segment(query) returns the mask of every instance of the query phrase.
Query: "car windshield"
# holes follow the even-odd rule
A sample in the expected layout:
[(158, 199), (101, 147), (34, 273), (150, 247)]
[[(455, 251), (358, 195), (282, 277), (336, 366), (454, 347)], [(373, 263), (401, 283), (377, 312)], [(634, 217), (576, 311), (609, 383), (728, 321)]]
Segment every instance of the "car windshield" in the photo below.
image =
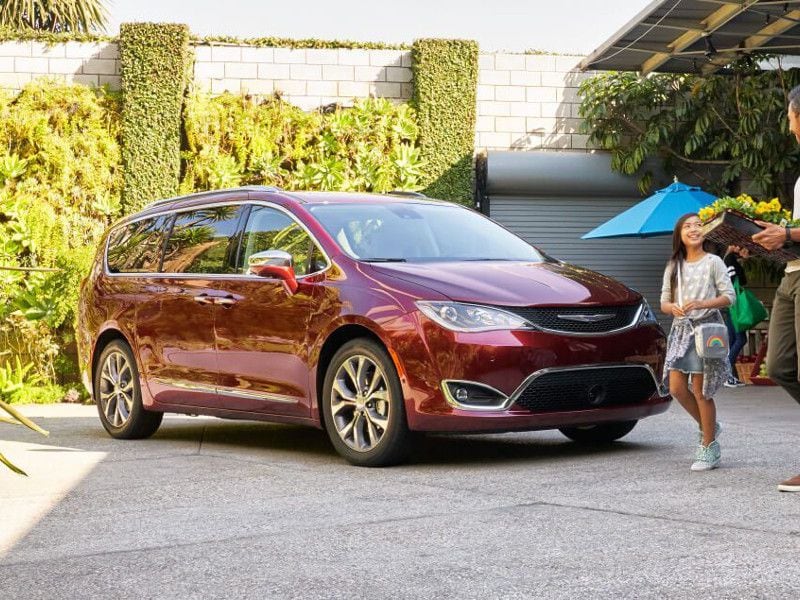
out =
[(531, 245), (492, 221), (471, 210), (457, 206), (407, 202), (388, 202), (384, 204), (362, 204), (356, 203), (311, 205), (309, 210), (346, 253), (354, 258), (366, 261), (478, 260), (542, 261), (546, 258)]

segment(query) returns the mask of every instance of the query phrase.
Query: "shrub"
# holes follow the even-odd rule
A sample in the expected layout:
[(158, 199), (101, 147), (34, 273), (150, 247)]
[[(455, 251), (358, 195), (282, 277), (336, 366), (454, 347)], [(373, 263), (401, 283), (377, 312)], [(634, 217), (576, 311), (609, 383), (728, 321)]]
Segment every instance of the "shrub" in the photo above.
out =
[(119, 46), (122, 88), (124, 95), (122, 127), (124, 178), (123, 201), (126, 212), (134, 211), (150, 201), (175, 195), (178, 189), (180, 173), (181, 113), (190, 62), (189, 31), (186, 25), (142, 23), (130, 23), (121, 25)]
[(1, 362), (20, 358), (23, 364), (31, 363), (37, 376), (48, 383), (76, 381), (78, 373), (70, 350), (74, 336), (73, 324), (80, 280), (87, 272), (97, 240), (110, 220), (118, 214), (120, 193), (122, 185), (119, 137), (120, 106), (118, 97), (103, 90), (41, 81), (27, 85), (17, 97), (0, 94), (0, 217), (0, 266), (51, 269), (55, 271), (29, 273), (0, 269), (0, 350)]
[(184, 153), (185, 173), (181, 186), (181, 193), (244, 184), (276, 185), (286, 189), (304, 189), (384, 192), (396, 189), (417, 189), (421, 174), (421, 162), (416, 144), (417, 134), (414, 112), (408, 105), (394, 105), (386, 99), (359, 99), (352, 108), (337, 107), (327, 112), (318, 111), (307, 113), (274, 95), (260, 102), (246, 96), (226, 94), (213, 98), (203, 93), (195, 93), (188, 100), (184, 118), (187, 149)]
[(414, 80), (414, 91), (413, 102), (418, 115), (419, 131), (419, 142), (422, 160), (426, 163), (425, 183), (425, 193), (431, 196), (471, 204), (473, 195), (473, 155), (475, 131), (478, 66), (478, 47), (476, 42), (463, 40), (421, 39), (414, 42), (412, 53)]

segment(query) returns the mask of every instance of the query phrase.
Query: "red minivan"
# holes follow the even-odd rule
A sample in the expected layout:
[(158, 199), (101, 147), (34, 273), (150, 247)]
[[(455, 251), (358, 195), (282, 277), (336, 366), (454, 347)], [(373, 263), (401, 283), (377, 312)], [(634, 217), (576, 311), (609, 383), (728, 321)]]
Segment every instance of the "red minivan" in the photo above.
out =
[(496, 432), (557, 428), (576, 442), (611, 442), (629, 433), (640, 418), (666, 411), (670, 399), (658, 381), (665, 355), (665, 336), (643, 296), (606, 276), (552, 259), (475, 210), (413, 194), (375, 194), (287, 192), (275, 188), (252, 186), (162, 200), (120, 221), (108, 230), (80, 296), (78, 343), (85, 383), (95, 399), (104, 428), (115, 438), (145, 438), (157, 431), (165, 412), (297, 423), (325, 429), (337, 451), (354, 465), (377, 466), (401, 462), (412, 445), (415, 432)]

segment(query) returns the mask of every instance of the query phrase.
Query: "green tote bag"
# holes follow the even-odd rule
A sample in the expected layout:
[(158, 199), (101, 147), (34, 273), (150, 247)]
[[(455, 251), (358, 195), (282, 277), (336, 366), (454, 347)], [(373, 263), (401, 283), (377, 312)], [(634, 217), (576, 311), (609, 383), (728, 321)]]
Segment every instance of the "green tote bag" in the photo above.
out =
[(734, 283), (734, 288), (736, 295), (736, 302), (729, 309), (731, 318), (734, 328), (738, 332), (742, 332), (746, 331), (767, 318), (768, 314), (766, 309), (762, 302), (750, 291), (740, 285), (738, 279)]

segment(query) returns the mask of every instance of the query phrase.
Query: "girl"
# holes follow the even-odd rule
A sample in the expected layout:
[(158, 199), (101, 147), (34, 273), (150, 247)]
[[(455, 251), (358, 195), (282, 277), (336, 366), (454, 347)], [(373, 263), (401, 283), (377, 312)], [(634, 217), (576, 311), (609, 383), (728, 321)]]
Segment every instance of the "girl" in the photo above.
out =
[[(691, 470), (696, 471), (709, 470), (719, 466), (721, 453), (717, 437), (720, 431), (713, 397), (730, 375), (730, 365), (726, 359), (701, 359), (696, 352), (693, 326), (708, 323), (724, 323), (719, 309), (731, 305), (736, 297), (724, 263), (718, 256), (705, 252), (700, 220), (697, 214), (691, 213), (679, 218), (673, 233), (673, 252), (664, 274), (661, 298), (661, 311), (674, 318), (668, 341), (667, 354), (664, 370), (664, 377), (671, 393), (700, 426), (700, 443)], [(681, 290), (679, 299), (678, 276)], [(691, 374), (691, 391), (688, 385)]]

